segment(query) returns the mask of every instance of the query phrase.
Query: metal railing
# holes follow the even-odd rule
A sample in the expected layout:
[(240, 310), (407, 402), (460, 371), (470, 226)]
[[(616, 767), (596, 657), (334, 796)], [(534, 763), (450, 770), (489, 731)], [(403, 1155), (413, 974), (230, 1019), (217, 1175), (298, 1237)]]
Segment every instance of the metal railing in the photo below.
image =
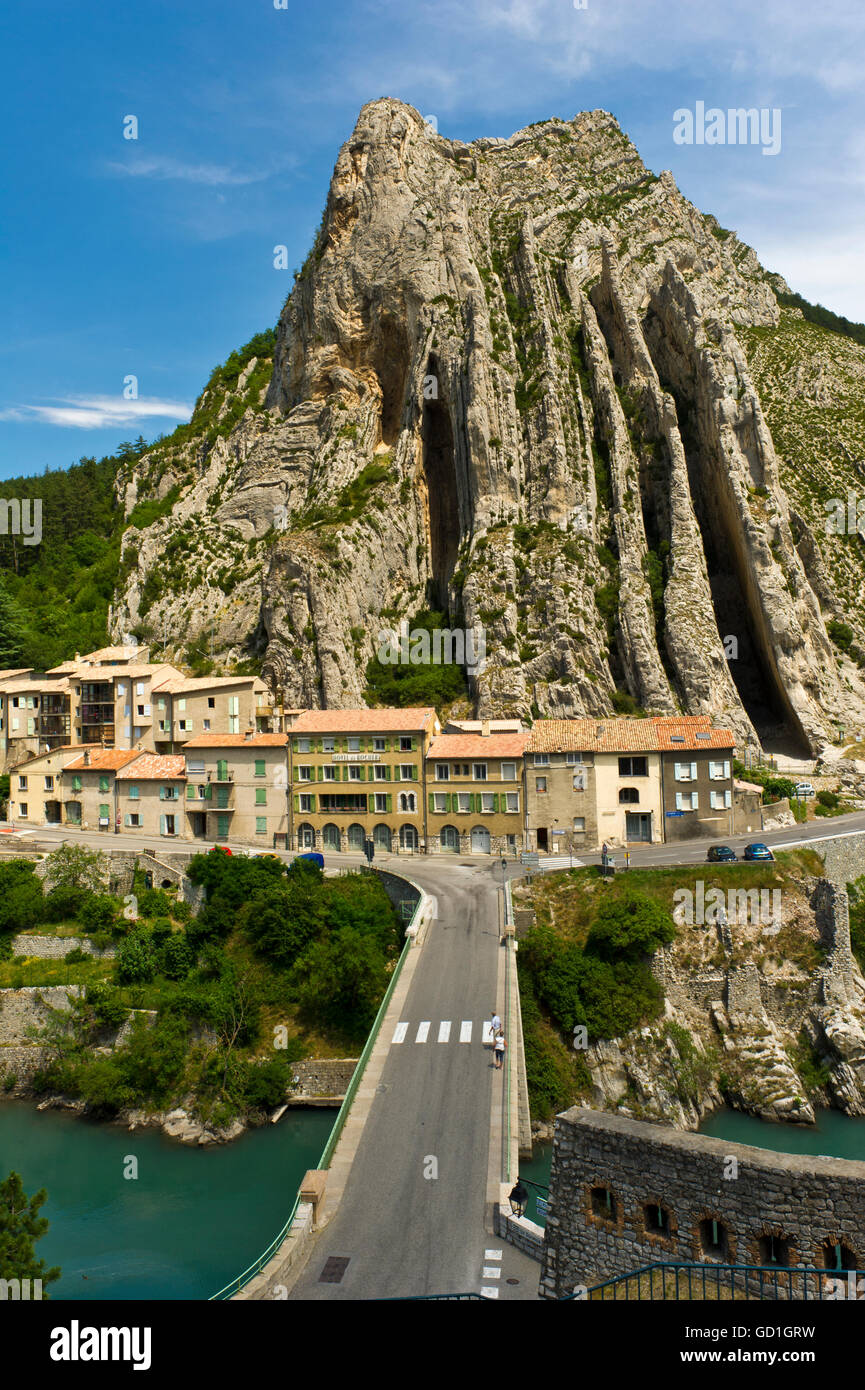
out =
[[(317, 1165), (318, 1169), (326, 1169), (329, 1165), (360, 1083), (406, 958), (413, 941), (407, 936), (402, 951), (392, 974), (375, 1019), (353, 1073), (343, 1101), (324, 1149)], [(208, 1301), (219, 1301), (229, 1299), (254, 1278), (277, 1252), (291, 1230), (300, 1202), (299, 1190), (286, 1223), (264, 1252), (244, 1271), (216, 1294), (212, 1295)], [(416, 905), (413, 921), (423, 901), (422, 896)]]
[(819, 1301), (839, 1298), (834, 1282), (842, 1280), (846, 1291), (847, 1271), (822, 1268), (735, 1265), (711, 1263), (656, 1262), (565, 1296), (562, 1301), (754, 1301), (772, 1300)]

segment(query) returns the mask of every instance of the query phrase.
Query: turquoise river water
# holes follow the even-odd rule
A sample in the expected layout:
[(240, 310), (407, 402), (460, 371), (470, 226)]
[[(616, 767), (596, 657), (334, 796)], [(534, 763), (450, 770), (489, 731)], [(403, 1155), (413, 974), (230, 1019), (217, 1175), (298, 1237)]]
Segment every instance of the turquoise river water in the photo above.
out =
[(770, 1123), (734, 1110), (725, 1108), (717, 1111), (700, 1125), (701, 1134), (784, 1153), (819, 1155), (865, 1161), (865, 1118), (848, 1116), (838, 1111), (826, 1109), (817, 1112), (817, 1124), (813, 1126)]
[[(62, 1269), (62, 1278), (49, 1287), (51, 1299), (207, 1299), (247, 1268), (273, 1240), (287, 1219), (304, 1172), (317, 1164), (337, 1114), (335, 1109), (289, 1109), (279, 1123), (252, 1130), (230, 1144), (197, 1148), (170, 1141), (157, 1130), (143, 1129), (130, 1133), (124, 1128), (90, 1122), (59, 1111), (39, 1111), (24, 1102), (0, 1103), (0, 1177), (17, 1170), (29, 1195), (45, 1186), (49, 1197), (41, 1213), (52, 1225), (36, 1246), (39, 1256)], [(129, 1157), (137, 1159), (137, 1179), (124, 1177)]]

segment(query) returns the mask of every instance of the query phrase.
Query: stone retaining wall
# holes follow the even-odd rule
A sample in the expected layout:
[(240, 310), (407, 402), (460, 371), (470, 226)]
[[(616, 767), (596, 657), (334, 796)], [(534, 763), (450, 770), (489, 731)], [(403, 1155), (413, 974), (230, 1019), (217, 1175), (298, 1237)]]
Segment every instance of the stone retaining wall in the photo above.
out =
[(358, 1059), (304, 1059), (293, 1064), (294, 1077), (297, 1083), (292, 1092), (292, 1098), (325, 1097), (340, 1101), (344, 1098)]
[[(835, 1269), (835, 1245), (842, 1243), (844, 1257), (860, 1270), (865, 1268), (865, 1163), (811, 1156), (787, 1155), (576, 1107), (557, 1116), (540, 1295), (553, 1299), (657, 1261), (708, 1262), (765, 1265), (771, 1261), (764, 1241), (772, 1239), (776, 1259), (790, 1265)], [(659, 1206), (665, 1225), (654, 1230)], [(711, 1247), (716, 1222), (720, 1247)]]
[(865, 831), (864, 833), (830, 839), (814, 846), (825, 857), (825, 876), (843, 885), (865, 875)]
[(494, 1226), (495, 1234), (521, 1250), (539, 1263), (544, 1260), (544, 1229), (525, 1217), (515, 1217), (508, 1207), (500, 1203), (494, 1210)]
[(86, 955), (101, 959), (113, 958), (116, 954), (115, 948), (109, 947), (100, 952), (87, 938), (73, 937), (63, 937), (20, 933), (11, 940), (13, 956), (24, 956), (29, 958), (62, 959), (73, 949), (78, 948)]

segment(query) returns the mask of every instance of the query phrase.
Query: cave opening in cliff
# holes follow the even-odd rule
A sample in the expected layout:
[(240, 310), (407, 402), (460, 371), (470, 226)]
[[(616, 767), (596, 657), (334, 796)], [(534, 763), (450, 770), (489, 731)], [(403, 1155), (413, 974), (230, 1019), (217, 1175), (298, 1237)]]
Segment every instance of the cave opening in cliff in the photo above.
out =
[(382, 442), (390, 448), (396, 443), (403, 425), (406, 402), (406, 387), (409, 364), (409, 350), (404, 323), (392, 315), (382, 313), (378, 319), (374, 360), (374, 366), (381, 391), (381, 416), (380, 429)]
[(435, 607), (447, 612), (450, 583), (455, 570), (460, 540), (460, 526), (453, 429), (449, 410), (441, 392), (441, 380), (436, 358), (430, 356), (426, 376), (427, 382), (435, 383), (436, 391), (424, 394), (421, 436), (422, 446), (422, 470), (426, 493), (432, 578), (428, 599)]
[(728, 660), (728, 667), (741, 701), (763, 745), (781, 749), (793, 755), (807, 755), (808, 746), (797, 717), (786, 696), (766, 635), (762, 632), (757, 600), (751, 593), (742, 541), (722, 485), (716, 460), (699, 436), (694, 405), (679, 389), (664, 383), (674, 397), (694, 508), (701, 535), (716, 623)]

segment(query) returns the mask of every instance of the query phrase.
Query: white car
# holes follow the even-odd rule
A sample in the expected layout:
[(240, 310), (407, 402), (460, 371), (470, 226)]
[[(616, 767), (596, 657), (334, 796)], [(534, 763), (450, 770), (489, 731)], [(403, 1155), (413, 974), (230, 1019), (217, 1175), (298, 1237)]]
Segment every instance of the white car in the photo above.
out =
[(797, 797), (807, 798), (815, 795), (814, 789), (811, 782), (803, 781), (796, 784), (795, 790)]

